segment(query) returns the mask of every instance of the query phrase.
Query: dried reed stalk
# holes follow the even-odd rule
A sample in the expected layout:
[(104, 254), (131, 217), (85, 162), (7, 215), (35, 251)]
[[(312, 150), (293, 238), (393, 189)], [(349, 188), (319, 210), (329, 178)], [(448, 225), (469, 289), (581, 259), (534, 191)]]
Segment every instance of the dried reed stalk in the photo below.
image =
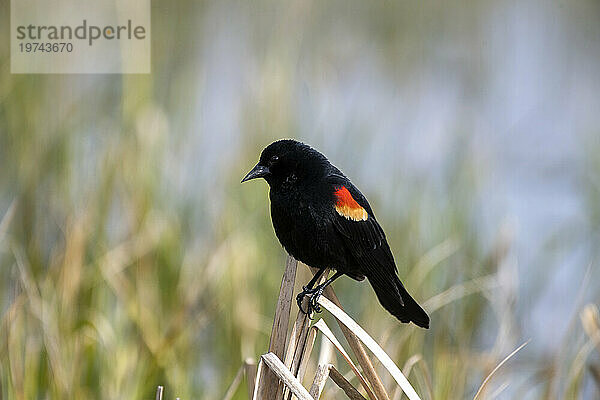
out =
[(269, 368), (262, 368), (264, 369), (268, 369), (273, 372), (275, 376), (279, 378), (298, 398), (300, 400), (314, 400), (309, 393), (283, 363), (274, 353), (270, 352), (261, 356), (261, 361)]
[(330, 342), (338, 351), (356, 376), (367, 393), (368, 397), (372, 400), (376, 400), (376, 395), (375, 395), (364, 377), (355, 365), (350, 357), (339, 342), (333, 333), (326, 324), (324, 320), (320, 319), (314, 326), (314, 328), (319, 330)]
[[(310, 323), (313, 314), (309, 315), (298, 309), (296, 320), (293, 326), (290, 334), (290, 338), (285, 359), (285, 365), (289, 368), (293, 375), (302, 381), (304, 373), (314, 342), (314, 333), (311, 340), (309, 337)], [(284, 388), (283, 395), (276, 400), (284, 399), (289, 400), (293, 398), (292, 393)], [(329, 269), (327, 269), (316, 283), (317, 286), (326, 280), (329, 273)], [(302, 309), (306, 310), (309, 306), (310, 296), (305, 296), (302, 303)], [(304, 370), (300, 370), (301, 365), (304, 365)]]
[(319, 399), (325, 385), (326, 381), (329, 376), (330, 370), (332, 366), (331, 364), (327, 364), (323, 365), (318, 365), (317, 371), (310, 389), (309, 392), (311, 396), (315, 399)]
[(339, 323), (344, 325), (356, 335), (373, 353), (390, 373), (406, 394), (410, 400), (420, 400), (419, 396), (403, 374), (391, 359), (371, 337), (351, 318), (332, 302), (326, 298), (322, 297), (317, 302), (335, 316)]
[(246, 378), (247, 383), (248, 399), (252, 399), (254, 391), (255, 384), (257, 372), (257, 365), (255, 360), (251, 358), (247, 358), (244, 362), (244, 371)]
[[(282, 279), (278, 301), (276, 308), (269, 347), (269, 352), (274, 354), (279, 359), (283, 358), (285, 354), (287, 332), (289, 323), (290, 312), (293, 296), (294, 286), (297, 268), (297, 262), (293, 257), (288, 255), (285, 271)], [(256, 384), (259, 385), (255, 391), (255, 399), (278, 399), (283, 388), (279, 386), (279, 380), (271, 368), (262, 368), (258, 377)]]
[(342, 389), (349, 399), (354, 400), (366, 400), (358, 391), (355, 387), (351, 385), (337, 369), (332, 365), (329, 372), (329, 378), (341, 389)]
[[(248, 380), (248, 387), (252, 400), (278, 400), (283, 399), (290, 400), (295, 396), (300, 400), (319, 399), (328, 376), (352, 400), (365, 399), (330, 363), (320, 363), (310, 393), (301, 384), (314, 343), (317, 330), (321, 331), (342, 355), (365, 389), (371, 400), (389, 400), (389, 397), (364, 348), (362, 342), (375, 354), (382, 364), (391, 374), (411, 400), (421, 400), (398, 368), (376, 342), (351, 318), (342, 311), (340, 303), (331, 287), (327, 287), (318, 303), (335, 316), (341, 329), (363, 370), (362, 374), (354, 364), (337, 339), (322, 320), (310, 327), (310, 316), (300, 311), (292, 328), (286, 348), (286, 335), (289, 322), (297, 264), (293, 257), (288, 256), (275, 314), (268, 353), (262, 356), (256, 370), (256, 381), (252, 384), (252, 370), (249, 363), (244, 365)], [(303, 301), (306, 308), (309, 300), (308, 295)], [(324, 274), (320, 283), (329, 275)], [(314, 275), (318, 269), (311, 268)], [(239, 384), (237, 375), (234, 384)]]
[(242, 380), (244, 371), (245, 364), (242, 364), (236, 373), (236, 374), (225, 395), (222, 400), (231, 400), (233, 397)]
[[(338, 320), (337, 320), (341, 330), (356, 357), (366, 379), (370, 384), (378, 400), (390, 400), (389, 396), (370, 359), (363, 346), (354, 333)], [(343, 310), (338, 298), (332, 288), (330, 286), (325, 289), (324, 294), (327, 299), (328, 299), (340, 309)]]

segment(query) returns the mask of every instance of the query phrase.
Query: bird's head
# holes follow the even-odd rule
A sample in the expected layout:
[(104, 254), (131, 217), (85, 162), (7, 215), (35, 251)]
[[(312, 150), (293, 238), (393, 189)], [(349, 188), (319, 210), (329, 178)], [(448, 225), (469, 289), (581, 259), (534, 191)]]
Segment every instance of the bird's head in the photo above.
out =
[(290, 139), (284, 139), (272, 143), (262, 151), (259, 161), (255, 167), (242, 179), (242, 183), (249, 180), (257, 178), (264, 178), (272, 188), (276, 188), (287, 185), (293, 185), (308, 178), (314, 178), (324, 173), (328, 164), (327, 160), (323, 155), (306, 144)]

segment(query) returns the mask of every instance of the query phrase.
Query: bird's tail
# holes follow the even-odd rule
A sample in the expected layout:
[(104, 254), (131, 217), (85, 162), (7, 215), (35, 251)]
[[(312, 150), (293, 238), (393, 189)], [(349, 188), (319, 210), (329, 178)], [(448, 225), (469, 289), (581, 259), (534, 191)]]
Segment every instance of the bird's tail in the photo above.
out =
[(373, 288), (379, 301), (385, 309), (397, 318), (404, 323), (414, 322), (419, 327), (429, 329), (429, 316), (410, 295), (406, 290), (396, 274), (375, 274), (366, 275)]

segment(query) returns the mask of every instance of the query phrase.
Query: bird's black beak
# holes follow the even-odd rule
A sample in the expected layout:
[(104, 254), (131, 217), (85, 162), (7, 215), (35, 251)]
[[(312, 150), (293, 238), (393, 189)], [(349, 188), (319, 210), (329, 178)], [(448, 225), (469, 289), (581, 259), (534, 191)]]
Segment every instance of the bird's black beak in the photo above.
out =
[(245, 182), (252, 179), (264, 177), (270, 173), (269, 168), (258, 164), (242, 179), (241, 183)]

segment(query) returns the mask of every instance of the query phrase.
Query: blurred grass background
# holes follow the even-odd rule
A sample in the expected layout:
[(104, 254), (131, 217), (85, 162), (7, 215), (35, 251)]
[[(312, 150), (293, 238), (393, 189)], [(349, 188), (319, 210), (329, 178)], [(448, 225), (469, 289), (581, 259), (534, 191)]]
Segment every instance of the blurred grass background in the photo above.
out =
[[(0, 399), (150, 399), (157, 384), (165, 384), (168, 397), (220, 399), (244, 358), (265, 352), (285, 256), (272, 231), (265, 183), (238, 184), (265, 145), (278, 138), (295, 137), (320, 149), (364, 191), (385, 229), (403, 279), (413, 295), (432, 310), (430, 331), (399, 324), (379, 307), (369, 286), (344, 279), (334, 285), (347, 311), (381, 342), (401, 367), (415, 353), (423, 356), (409, 377), (426, 399), (429, 376), (434, 399), (470, 398), (495, 365), (527, 338), (533, 341), (496, 374), (485, 398), (597, 398), (600, 394), (599, 324), (596, 306), (600, 299), (598, 256), (600, 217), (600, 23), (600, 4), (593, 0), (558, 1), (408, 2), (205, 2), (156, 0), (152, 2), (152, 75), (10, 75), (8, 2), (1, 2), (0, 64)], [(309, 280), (303, 269), (296, 281)]]

